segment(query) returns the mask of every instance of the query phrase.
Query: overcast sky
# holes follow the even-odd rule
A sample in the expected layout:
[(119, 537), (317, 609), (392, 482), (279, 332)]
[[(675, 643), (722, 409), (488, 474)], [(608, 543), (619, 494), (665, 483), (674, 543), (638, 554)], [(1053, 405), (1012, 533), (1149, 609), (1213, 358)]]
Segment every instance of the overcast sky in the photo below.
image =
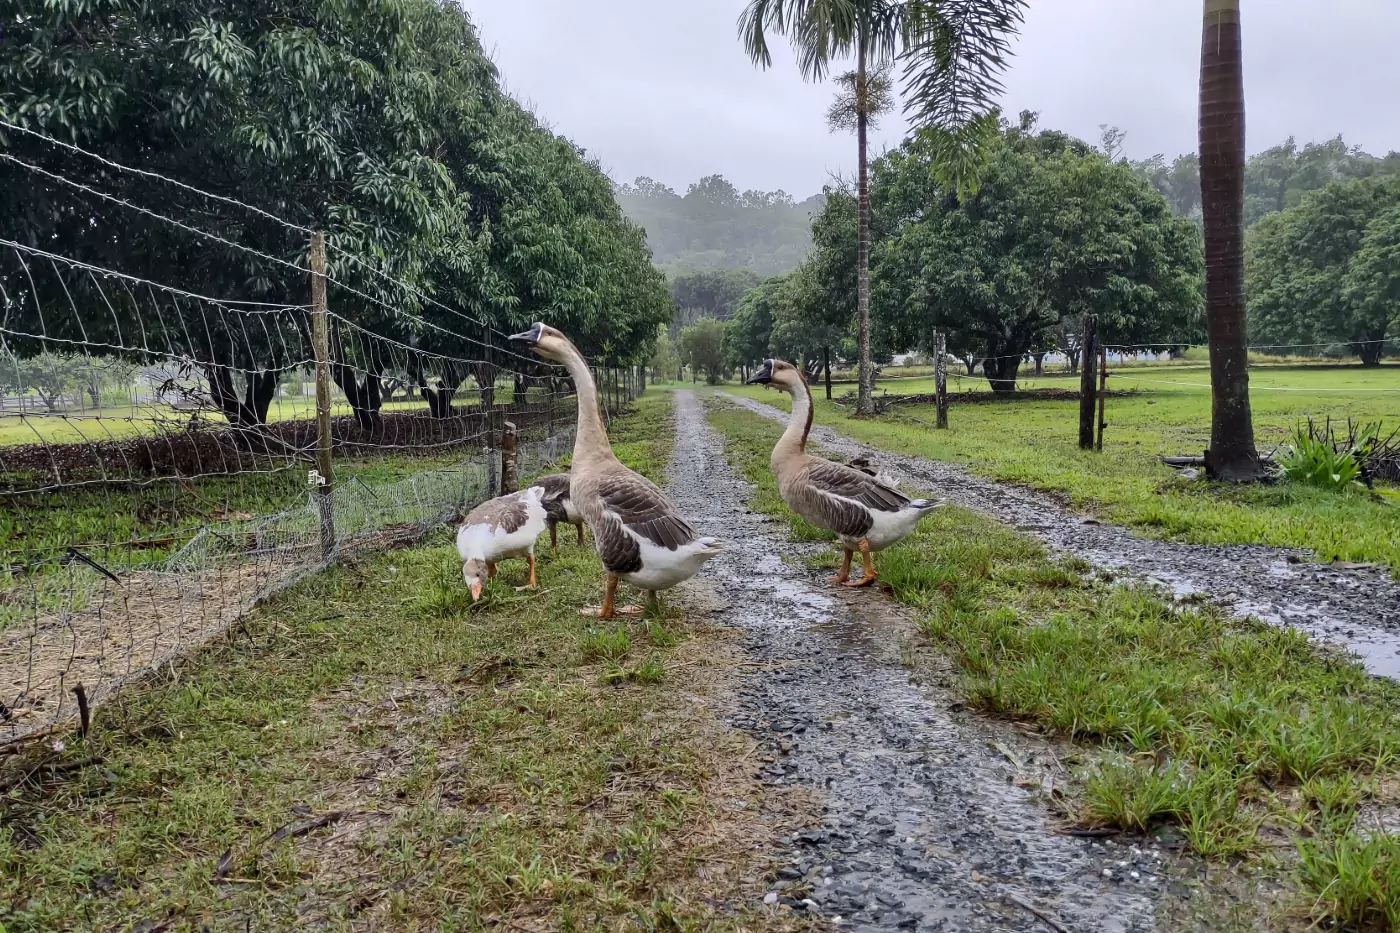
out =
[[(740, 188), (783, 189), (800, 198), (816, 192), (832, 173), (850, 173), (854, 163), (854, 139), (828, 133), (823, 117), (834, 90), (800, 80), (783, 39), (777, 39), (774, 68), (763, 73), (747, 61), (737, 40), (735, 23), (745, 0), (465, 0), (488, 51), (499, 65), (508, 89), (531, 105), (553, 128), (584, 147), (620, 182), (646, 174), (681, 191), (702, 175), (720, 172)], [(1201, 0), (1033, 0), (1006, 79), (1005, 111), (1040, 110), (1043, 123), (1097, 142), (1100, 123), (1126, 129), (1126, 153), (1133, 158), (1195, 150)], [(1300, 143), (1338, 135), (1378, 155), (1400, 148), (1400, 55), (1400, 0), (1243, 0), (1249, 148), (1253, 152), (1295, 135)], [(906, 126), (893, 116), (875, 134), (874, 151), (897, 144)]]

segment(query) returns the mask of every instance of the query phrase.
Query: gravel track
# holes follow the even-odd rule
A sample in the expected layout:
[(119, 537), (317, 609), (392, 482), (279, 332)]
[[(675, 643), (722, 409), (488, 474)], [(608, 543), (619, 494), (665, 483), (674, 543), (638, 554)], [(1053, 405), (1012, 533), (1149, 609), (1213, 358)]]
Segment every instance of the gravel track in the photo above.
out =
[(755, 738), (762, 779), (772, 786), (803, 786), (822, 791), (827, 807), (822, 823), (787, 839), (782, 866), (764, 901), (774, 910), (807, 911), (857, 930), (1040, 931), (1074, 930), (1131, 933), (1153, 929), (1155, 906), (1168, 890), (1162, 874), (1170, 858), (1159, 849), (1073, 838), (1056, 832), (1041, 794), (1063, 773), (1051, 744), (961, 711), (952, 694), (941, 686), (915, 683), (900, 657), (913, 626), (900, 608), (873, 591), (853, 591), (826, 584), (800, 560), (818, 548), (789, 542), (771, 519), (747, 511), (750, 488), (722, 458), (723, 442), (707, 423), (693, 392), (676, 393), (677, 440), (669, 470), (669, 495), (703, 532), (731, 542), (701, 578), (719, 593), (718, 619), (740, 631), (749, 661), (737, 695), (721, 701), (721, 716)]
[[(1260, 546), (1227, 546), (1174, 543), (1140, 537), (1124, 528), (1084, 519), (1045, 494), (976, 477), (953, 465), (867, 447), (827, 426), (814, 426), (811, 438), (837, 457), (867, 456), (911, 488), (922, 490), (986, 514), (1035, 537), (1055, 549), (1077, 555), (1103, 569), (1167, 586), (1179, 597), (1203, 595), (1235, 612), (1296, 627), (1325, 641), (1344, 645), (1356, 653), (1373, 674), (1400, 678), (1400, 587), (1385, 569), (1369, 567), (1338, 568), (1316, 562), (1312, 552)], [(786, 422), (788, 413), (752, 399), (725, 395), (727, 399), (763, 417)]]

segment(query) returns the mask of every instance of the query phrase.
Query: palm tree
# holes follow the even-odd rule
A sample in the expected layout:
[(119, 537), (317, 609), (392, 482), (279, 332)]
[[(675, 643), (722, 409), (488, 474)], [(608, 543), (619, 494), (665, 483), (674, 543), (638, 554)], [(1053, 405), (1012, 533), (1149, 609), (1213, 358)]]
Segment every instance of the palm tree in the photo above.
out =
[(769, 33), (787, 36), (796, 51), (800, 71), (807, 80), (823, 80), (834, 60), (855, 57), (856, 68), (847, 85), (855, 100), (868, 102), (855, 108), (858, 157), (859, 239), (857, 267), (857, 302), (859, 322), (859, 386), (856, 414), (873, 414), (873, 370), (870, 357), (869, 293), (870, 211), (868, 176), (868, 128), (878, 94), (868, 93), (870, 75), (898, 62), (903, 66), (905, 111), (923, 131), (934, 135), (939, 143), (939, 170), (945, 182), (961, 189), (973, 187), (988, 131), (996, 126), (992, 106), (1001, 89), (999, 77), (1009, 53), (1009, 42), (1022, 19), (1025, 0), (751, 0), (739, 21), (740, 39), (753, 62), (765, 69), (773, 64), (767, 42)]
[(1199, 129), (1200, 167), (1206, 263), (1206, 310), (1212, 386), (1212, 443), (1206, 459), (1209, 474), (1232, 482), (1258, 479), (1261, 467), (1254, 440), (1249, 392), (1247, 326), (1244, 293), (1244, 191), (1246, 154), (1240, 5), (1239, 0), (1204, 0), (1204, 22), (1201, 66)]

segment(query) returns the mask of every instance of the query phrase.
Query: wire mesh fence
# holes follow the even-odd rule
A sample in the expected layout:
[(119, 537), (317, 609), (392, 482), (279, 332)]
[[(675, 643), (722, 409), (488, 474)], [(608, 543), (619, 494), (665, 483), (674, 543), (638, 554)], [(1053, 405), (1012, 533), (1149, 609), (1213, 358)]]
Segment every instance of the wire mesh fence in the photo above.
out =
[[(502, 437), (513, 432), (518, 476), (537, 474), (571, 448), (576, 396), (560, 370), (514, 351), (504, 334), (331, 247), (331, 261), (318, 265), (314, 237), (287, 223), (210, 232), (222, 214), (194, 211), (176, 217), (171, 203), (100, 190), (109, 170), (74, 181), (68, 151), (42, 165), (14, 158), (12, 149), (0, 170), (45, 188), (52, 212), (73, 229), (41, 239), (17, 221), (0, 223), (0, 655), (0, 745), (31, 738), (67, 721), (124, 685), (221, 632), (257, 602), (345, 555), (406, 543), (501, 490)], [(612, 417), (644, 389), (644, 373), (632, 367), (598, 367), (594, 373), (605, 414)], [(159, 218), (168, 236), (138, 248), (115, 248), (129, 212)], [(271, 226), (276, 246), (248, 245)], [(186, 185), (179, 197), (198, 200)]]

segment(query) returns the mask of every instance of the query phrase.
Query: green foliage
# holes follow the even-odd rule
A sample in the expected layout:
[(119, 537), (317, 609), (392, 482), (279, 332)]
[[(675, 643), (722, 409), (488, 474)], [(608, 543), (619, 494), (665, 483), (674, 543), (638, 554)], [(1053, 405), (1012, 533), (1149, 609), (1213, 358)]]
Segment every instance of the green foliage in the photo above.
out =
[(1190, 223), (1172, 216), (1163, 198), (1125, 166), (1112, 163), (1086, 144), (1054, 131), (1034, 133), (1034, 115), (1027, 114), (1019, 126), (1006, 125), (991, 147), (976, 195), (963, 195), (939, 182), (931, 168), (941, 156), (920, 136), (875, 163), (872, 198), (876, 216), (872, 300), (878, 331), (893, 345), (928, 347), (935, 327), (947, 331), (951, 352), (980, 356), (993, 389), (1014, 389), (1023, 355), (1049, 347), (1048, 332), (1066, 318), (1097, 313), (1106, 340), (1129, 343), (1181, 340), (1199, 325), (1203, 266), (1199, 237)]
[(1326, 438), (1318, 436), (1309, 426), (1296, 427), (1291, 445), (1283, 448), (1276, 459), (1281, 477), (1290, 482), (1336, 490), (1342, 490), (1360, 482), (1363, 463), (1349, 450), (1340, 449)]
[(1304, 841), (1299, 845), (1301, 886), (1312, 901), (1312, 913), (1320, 921), (1336, 923), (1347, 929), (1400, 930), (1400, 837), (1378, 832), (1368, 838), (1351, 835)]
[(64, 394), (76, 390), (85, 379), (89, 362), (83, 357), (62, 355), (47, 351), (31, 356), (6, 355), (0, 347), (0, 391), (21, 394), (33, 391), (49, 411), (55, 411)]
[(1282, 344), (1348, 343), (1367, 365), (1376, 365), (1384, 355), (1387, 339), (1400, 327), (1400, 226), (1400, 177), (1338, 182), (1304, 196), (1297, 206), (1266, 217), (1250, 231), (1247, 268), (1251, 338), (1255, 341)]
[(745, 293), (760, 282), (760, 277), (748, 268), (698, 272), (677, 273), (670, 278), (670, 292), (677, 311), (672, 325), (677, 329), (690, 325), (705, 317), (726, 321), (732, 316)]
[[(1250, 158), (1246, 165), (1245, 204), (1246, 225), (1250, 227), (1266, 216), (1298, 205), (1308, 193), (1322, 188), (1335, 181), (1400, 174), (1400, 152), (1379, 158), (1347, 145), (1340, 136), (1322, 143), (1308, 143), (1300, 148), (1293, 137)], [(1169, 162), (1163, 154), (1128, 164), (1166, 197), (1176, 215), (1201, 222), (1199, 159), (1194, 152), (1178, 156)]]
[(717, 384), (724, 373), (724, 347), (725, 324), (713, 318), (703, 318), (696, 323), (684, 329), (681, 334), (680, 345), (681, 356), (695, 373), (703, 372), (709, 384)]
[[(456, 5), (414, 0), (312, 5), (266, 0), (229, 7), (206, 0), (118, 0), (97, 4), (62, 1), (38, 7), (0, 32), (0, 116), (212, 193), (262, 207), (296, 225), (327, 231), (332, 276), (371, 301), (332, 284), (329, 304), (357, 324), (431, 354), (481, 360), (481, 320), (508, 334), (541, 317), (569, 332), (585, 353), (616, 364), (648, 359), (657, 324), (671, 318), (671, 302), (639, 228), (622, 215), (608, 177), (572, 143), (553, 134), (503, 91), (467, 14)], [(103, 204), (95, 227), (93, 203), (7, 163), (0, 167), (0, 209), (8, 236), (93, 263), (220, 298), (305, 305), (306, 274), (237, 249), (214, 246), (153, 218)], [(83, 277), (39, 282), (28, 296), (12, 266), (0, 272), (9, 295), (24, 295), (12, 327), (56, 339), (124, 346), (135, 332), (154, 350), (250, 373), (294, 365), (288, 331), (302, 326), (295, 314), (265, 319), (254, 329), (235, 319), (207, 326), (198, 303), (174, 304), (155, 316), (140, 298), (109, 290), (110, 312)], [(107, 171), (27, 137), (6, 133), (8, 152), (68, 178), (91, 179), (103, 190), (288, 262), (305, 263), (306, 238), (264, 217), (147, 178)], [(39, 307), (103, 307), (105, 312), (38, 321)], [(454, 387), (468, 377), (464, 367), (445, 367), (433, 376)], [(21, 341), (12, 349), (29, 356), (45, 348), (38, 341)], [(108, 211), (120, 214), (121, 236), (111, 236)], [(350, 362), (377, 370), (387, 363), (369, 358)], [(426, 373), (384, 373), (419, 383)]]
[(646, 176), (618, 187), (616, 197), (629, 218), (644, 229), (656, 263), (674, 279), (686, 273), (741, 269), (750, 271), (755, 277), (782, 274), (797, 266), (807, 255), (811, 240), (809, 217), (821, 209), (821, 194), (799, 202), (785, 192), (739, 191), (721, 176), (712, 175), (690, 185), (684, 196)]

